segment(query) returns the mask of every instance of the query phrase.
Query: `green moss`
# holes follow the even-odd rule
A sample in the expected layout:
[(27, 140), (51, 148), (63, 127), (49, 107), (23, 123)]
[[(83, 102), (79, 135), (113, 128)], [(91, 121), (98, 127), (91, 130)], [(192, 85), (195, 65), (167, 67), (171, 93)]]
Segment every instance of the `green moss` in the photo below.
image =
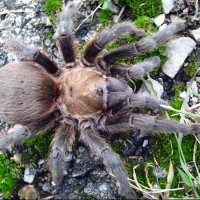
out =
[[(154, 143), (150, 146), (150, 151), (153, 157), (154, 157), (161, 168), (165, 168), (168, 172), (170, 160), (172, 161), (174, 172), (175, 173), (171, 188), (176, 188), (181, 187), (184, 185), (180, 185), (180, 177), (176, 168), (177, 167), (181, 167), (180, 161), (180, 157), (178, 151), (178, 145), (175, 137), (174, 134), (162, 133), (154, 133), (152, 135)], [(188, 162), (192, 163), (193, 157), (193, 151), (195, 140), (194, 136), (192, 135), (188, 135), (183, 138), (183, 139), (181, 147), (187, 163)], [(140, 183), (146, 186), (148, 186), (147, 181), (145, 175), (145, 168), (146, 164), (144, 164), (137, 168), (136, 171), (137, 178), (139, 182)], [(170, 197), (182, 198), (186, 195), (187, 189), (186, 190), (182, 190), (173, 192), (170, 192)], [(157, 183), (157, 181), (154, 176), (152, 172), (153, 172), (153, 168), (149, 168), (148, 173), (149, 171), (149, 178), (151, 183), (153, 184)], [(160, 187), (164, 189), (166, 186), (166, 182), (167, 182), (166, 178), (162, 178), (158, 180), (159, 182)], [(200, 150), (198, 147), (197, 149), (196, 156), (196, 157), (197, 164), (200, 158)], [(133, 167), (134, 167), (134, 163), (128, 165), (128, 171), (131, 172)], [(150, 163), (154, 163), (154, 159), (152, 158), (147, 162)], [(196, 177), (195, 170), (194, 170), (190, 173), (192, 173), (194, 177)]]
[(184, 82), (181, 82), (176, 84), (172, 87), (171, 91), (176, 95), (178, 95), (182, 92), (186, 90), (186, 86)]
[(54, 134), (50, 131), (46, 131), (46, 132), (38, 134), (37, 136), (33, 138), (26, 141), (25, 144), (29, 146), (34, 146), (37, 151), (38, 151), (41, 156), (41, 157), (46, 158), (48, 154), (51, 141), (52, 141), (52, 134)]
[(22, 176), (22, 168), (21, 166), (14, 163), (14, 161), (10, 160), (6, 155), (0, 154), (0, 190), (3, 194), (6, 199), (10, 199), (10, 192), (17, 186), (17, 182), (19, 181)]
[(31, 149), (28, 149), (24, 151), (22, 155), (22, 163), (25, 164), (32, 164), (33, 163), (34, 164), (38, 159), (36, 153), (35, 155)]
[[(170, 101), (170, 105), (174, 108), (178, 110), (180, 110), (183, 103), (183, 100), (178, 97), (174, 96), (176, 97), (173, 97)], [(180, 115), (172, 116), (170, 115), (176, 114), (176, 112), (172, 111), (168, 111), (168, 112), (171, 117), (173, 119), (177, 121), (181, 120), (180, 119)]]
[(99, 12), (98, 21), (101, 23), (107, 23), (111, 21), (112, 21), (112, 14), (110, 10), (108, 9), (104, 9)]
[(113, 150), (117, 153), (120, 153), (123, 148), (124, 148), (123, 144), (119, 143), (121, 142), (115, 141), (113, 142), (112, 142), (111, 146)]
[(94, 199), (91, 195), (87, 195), (87, 197), (86, 195), (84, 199), (87, 200), (93, 200)]
[(162, 11), (162, 1), (160, 0), (127, 0), (119, 0), (120, 4), (129, 6), (132, 10), (134, 20), (135, 19), (139, 16), (157, 17)]
[(186, 76), (189, 78), (193, 77), (193, 76), (197, 71), (199, 67), (199, 63), (195, 61), (195, 57), (194, 55), (190, 55), (188, 59), (186, 63), (185, 61), (184, 67), (184, 71)]
[(154, 21), (150, 18), (146, 16), (139, 16), (133, 23), (139, 28), (141, 28), (145, 30), (145, 31), (148, 35), (152, 35), (152, 33), (154, 33), (159, 29), (154, 25)]
[(60, 0), (47, 0), (45, 4), (45, 11), (47, 15), (48, 15), (50, 20), (54, 27), (57, 23), (57, 19), (59, 14), (62, 9), (62, 1)]
[(94, 183), (97, 181), (97, 177), (94, 175), (93, 174), (90, 178), (90, 180), (93, 184)]
[(54, 33), (50, 31), (47, 33), (48, 38), (51, 39), (53, 38)]

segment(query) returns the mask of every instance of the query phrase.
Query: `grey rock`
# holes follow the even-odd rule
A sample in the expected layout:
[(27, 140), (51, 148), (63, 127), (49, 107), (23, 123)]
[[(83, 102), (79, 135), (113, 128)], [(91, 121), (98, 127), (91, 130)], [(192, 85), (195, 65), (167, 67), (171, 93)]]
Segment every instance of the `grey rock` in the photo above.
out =
[(165, 14), (169, 14), (170, 12), (174, 7), (174, 0), (162, 0), (163, 8)]
[(41, 40), (40, 36), (36, 35), (37, 36), (32, 37), (32, 42), (35, 43), (39, 43)]
[(154, 19), (154, 23), (157, 24), (155, 25), (159, 27), (160, 26), (164, 23), (165, 19), (165, 14), (162, 14), (160, 15), (155, 18)]
[(155, 167), (153, 172), (156, 178), (163, 178), (167, 177), (167, 173), (166, 169), (162, 168), (158, 166)]
[(167, 51), (168, 55), (168, 59), (164, 65), (162, 66), (162, 70), (165, 74), (171, 78), (174, 78), (177, 73), (183, 65), (183, 64), (185, 60), (192, 51), (195, 48), (196, 44), (191, 38), (187, 37), (179, 37), (181, 38), (174, 39), (168, 42), (166, 46)]
[(200, 42), (200, 28), (199, 28), (195, 30), (189, 30), (190, 34), (194, 37), (196, 41)]
[(24, 174), (23, 180), (28, 183), (31, 184), (34, 180), (36, 172), (35, 168), (31, 165), (30, 167), (29, 165), (29, 167), (25, 169)]
[(50, 191), (51, 187), (52, 187), (50, 183), (49, 182), (45, 182), (42, 186), (42, 190), (46, 192), (49, 191)]
[(19, 27), (22, 25), (22, 16), (18, 16), (17, 18), (16, 16), (15, 23), (18, 28)]
[(119, 6), (118, 8), (115, 4), (114, 5), (112, 1), (109, 1), (108, 6), (108, 8), (112, 13), (117, 14), (118, 14), (120, 9), (119, 10)]
[(38, 164), (39, 166), (44, 164), (45, 162), (45, 160), (41, 159), (38, 161)]
[(104, 193), (108, 191), (109, 189), (109, 185), (106, 183), (104, 183), (100, 185), (99, 184), (98, 188), (100, 191)]
[[(147, 79), (146, 81), (149, 86), (152, 86), (151, 89), (156, 92), (155, 96), (157, 96), (161, 97), (163, 94), (164, 90), (163, 85), (158, 82), (158, 81), (151, 79), (152, 80)], [(141, 90), (140, 88), (139, 93), (145, 93), (149, 94), (151, 93), (148, 89), (144, 83), (141, 87)]]
[(73, 158), (73, 156), (74, 156), (72, 152), (68, 152), (70, 153), (67, 153), (64, 159), (65, 162), (71, 162)]

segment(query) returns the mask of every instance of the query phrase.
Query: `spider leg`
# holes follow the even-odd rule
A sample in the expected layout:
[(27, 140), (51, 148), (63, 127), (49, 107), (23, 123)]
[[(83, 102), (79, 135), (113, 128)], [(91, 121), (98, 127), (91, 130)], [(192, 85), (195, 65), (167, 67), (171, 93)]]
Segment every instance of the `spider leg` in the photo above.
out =
[(200, 131), (200, 124), (195, 123), (193, 124), (186, 124), (177, 122), (172, 120), (160, 119), (157, 118), (152, 116), (141, 114), (132, 114), (131, 116), (117, 117), (111, 117), (107, 119), (106, 124), (106, 130), (111, 133), (115, 133), (120, 132), (131, 130), (136, 130), (138, 129), (151, 132), (155, 132), (155, 131), (159, 132), (163, 132), (174, 133), (172, 132), (187, 134), (199, 133)]
[(60, 125), (56, 131), (54, 138), (51, 145), (52, 146), (52, 150), (50, 156), (50, 160), (49, 162), (53, 177), (53, 181), (56, 185), (57, 184), (61, 183), (62, 180), (64, 175), (64, 171), (66, 166), (66, 162), (64, 160), (65, 154), (66, 156), (66, 151), (70, 149), (70, 148), (73, 144), (75, 140), (75, 135), (73, 127), (69, 125), (62, 125), (64, 124)]
[(87, 129), (82, 130), (80, 136), (81, 139), (91, 150), (93, 152), (101, 158), (102, 158), (103, 162), (106, 167), (115, 177), (120, 186), (121, 191), (123, 192), (127, 199), (137, 199), (137, 197), (135, 193), (132, 189), (127, 178), (122, 162), (117, 154), (113, 152), (108, 144), (101, 138), (97, 132), (89, 128), (85, 128)]
[(15, 125), (7, 131), (4, 131), (4, 132), (0, 134), (0, 149), (2, 149), (9, 145), (12, 145), (22, 143), (24, 140), (29, 138), (35, 135), (40, 131), (44, 131), (49, 128), (52, 127), (55, 122), (57, 115), (56, 117), (55, 113), (52, 113), (52, 114), (33, 123), (28, 124), (23, 126), (24, 125), (17, 124)]
[(26, 44), (21, 40), (15, 38), (11, 38), (8, 42), (7, 40), (6, 47), (9, 51), (10, 50), (29, 61), (33, 61), (37, 63), (43, 67), (46, 71), (52, 74), (56, 74), (59, 70), (59, 69), (55, 63), (46, 55), (38, 50), (37, 48)]
[(107, 77), (106, 81), (107, 97), (107, 106), (108, 110), (112, 111), (112, 114), (119, 114), (130, 112), (131, 109), (132, 111), (136, 108), (143, 108), (156, 109), (163, 110), (163, 108), (159, 106), (162, 104), (164, 105), (168, 105), (168, 103), (167, 102), (163, 100), (159, 100), (159, 99), (153, 96), (146, 94), (134, 94), (131, 88), (125, 83), (115, 78), (111, 77)]
[(121, 47), (117, 48), (105, 55), (99, 63), (101, 68), (105, 70), (107, 69), (107, 65), (111, 64), (118, 59), (123, 58), (131, 58), (141, 53), (142, 52), (148, 52), (154, 49), (158, 44), (162, 44), (164, 43), (171, 38), (172, 35), (184, 29), (185, 28), (185, 24), (181, 22), (177, 23), (173, 23), (169, 25), (163, 30), (159, 31), (152, 36), (150, 37), (144, 38), (137, 42), (132, 44), (128, 44)]
[[(165, 109), (159, 105), (169, 105), (167, 102), (161, 99), (159, 99), (151, 95), (147, 94), (131, 94), (131, 95), (127, 97), (127, 99), (123, 104), (123, 106), (112, 106), (112, 114), (117, 115), (124, 113), (127, 113), (127, 111), (133, 110), (137, 108), (145, 108), (153, 110), (158, 109), (159, 111), (163, 111)], [(115, 98), (114, 96), (113, 98)]]
[(75, 54), (76, 46), (73, 32), (74, 30), (74, 21), (75, 21), (78, 10), (78, 5), (74, 2), (69, 2), (66, 6), (63, 12), (60, 14), (59, 23), (56, 30), (54, 37), (56, 39), (56, 43), (62, 57), (66, 64), (67, 63), (74, 62), (75, 60)]
[(160, 58), (156, 56), (145, 60), (145, 61), (142, 62), (129, 67), (124, 67), (117, 65), (115, 65), (110, 68), (110, 72), (112, 76), (119, 75), (125, 78), (130, 79), (135, 79), (142, 78), (146, 73), (151, 72), (154, 68), (160, 64)]
[(138, 37), (146, 36), (145, 35), (145, 33), (141, 30), (137, 29), (131, 22), (123, 22), (113, 27), (109, 30), (104, 30), (98, 35), (86, 44), (84, 51), (84, 55), (82, 60), (84, 64), (88, 65), (93, 64), (98, 54), (105, 48), (107, 44), (119, 36), (125, 33), (131, 33)]

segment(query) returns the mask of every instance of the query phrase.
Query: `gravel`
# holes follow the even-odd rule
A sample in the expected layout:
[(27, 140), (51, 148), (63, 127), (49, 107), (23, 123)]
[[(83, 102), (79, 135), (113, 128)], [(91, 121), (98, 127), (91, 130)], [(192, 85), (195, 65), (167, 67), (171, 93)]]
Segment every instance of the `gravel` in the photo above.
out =
[[(67, 166), (64, 180), (61, 185), (57, 186), (52, 183), (51, 175), (48, 169), (47, 161), (42, 159), (37, 161), (34, 165), (25, 169), (24, 174), (30, 177), (24, 177), (24, 181), (18, 186), (18, 190), (23, 189), (22, 191), (27, 190), (35, 191), (36, 196), (40, 195), (41, 198), (48, 197), (54, 199), (85, 199), (91, 196), (96, 199), (119, 199), (121, 196), (115, 181), (113, 177), (109, 175), (99, 158), (93, 155), (83, 144), (79, 142), (74, 150), (66, 155), (65, 161)], [(44, 11), (44, 5), (46, 0), (17, 0), (13, 1), (1, 0), (0, 5), (0, 12), (11, 10), (14, 10), (0, 15), (0, 67), (7, 63), (19, 59), (12, 53), (7, 53), (4, 47), (5, 41), (12, 37), (22, 37), (26, 44), (33, 44), (53, 56), (55, 60), (59, 60), (58, 52), (56, 48), (55, 43), (51, 38), (48, 38), (48, 33), (52, 31), (52, 28)], [(125, 149), (121, 150), (121, 154), (125, 156), (130, 155), (135, 155), (142, 156), (145, 162), (149, 155), (148, 149), (149, 141), (149, 135), (144, 135), (144, 140), (142, 134), (138, 138), (138, 133), (134, 133), (130, 139), (131, 143), (125, 145)], [(81, 43), (85, 42), (96, 34), (96, 31), (102, 27), (97, 22), (97, 14), (95, 14), (92, 23), (88, 20), (77, 30), (76, 35), (80, 42)], [(96, 1), (85, 1), (80, 11), (77, 22), (77, 26), (95, 9), (98, 4)], [(183, 11), (186, 7), (184, 1), (178, 0), (173, 1), (168, 1), (169, 5), (163, 10), (167, 14), (173, 9), (176, 11)], [(10, 125), (6, 124), (4, 118), (0, 118), (0, 134), (9, 129)], [(122, 143), (126, 142), (116, 137), (113, 141)], [(119, 5), (115, 5), (112, 5), (117, 13), (119, 12)], [(160, 169), (161, 177), (166, 175), (164, 169)], [(163, 94), (163, 87), (159, 82), (160, 91), (161, 95)], [(33, 187), (26, 184), (30, 183), (35, 186)], [(163, 18), (159, 25), (160, 25), (164, 22)], [(0, 193), (0, 199), (4, 199), (3, 198)], [(196, 101), (193, 97), (193, 102)], [(115, 1), (116, 4), (119, 2)]]

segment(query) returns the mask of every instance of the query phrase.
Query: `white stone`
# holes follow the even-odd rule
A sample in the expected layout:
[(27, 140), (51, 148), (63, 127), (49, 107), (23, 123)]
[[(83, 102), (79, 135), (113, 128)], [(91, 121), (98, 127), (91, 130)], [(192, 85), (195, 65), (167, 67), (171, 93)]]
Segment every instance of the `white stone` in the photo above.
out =
[(185, 91), (179, 94), (179, 96), (180, 98), (185, 99), (186, 97), (186, 91)]
[(195, 39), (195, 40), (200, 42), (200, 28), (199, 28), (195, 30), (189, 30), (189, 31), (191, 34)]
[(171, 78), (174, 78), (177, 73), (183, 65), (183, 64), (185, 60), (192, 51), (195, 48), (196, 44), (190, 37), (181, 37), (169, 41), (166, 46), (167, 51), (168, 55), (168, 59), (164, 65), (162, 66), (162, 70), (165, 74)]
[(191, 87), (195, 93), (198, 93), (198, 89), (197, 82), (195, 81), (193, 81)]
[(169, 13), (174, 7), (174, 0), (162, 0), (163, 8), (163, 10), (165, 14), (169, 14)]
[[(146, 82), (151, 88), (151, 84), (153, 88), (151, 89), (157, 93), (154, 95), (161, 97), (164, 91), (163, 87), (164, 86), (155, 80), (151, 79), (152, 80), (147, 79)], [(138, 93), (146, 93), (151, 94), (151, 93), (148, 89), (144, 83), (141, 87), (141, 88)]]
[(165, 14), (162, 14), (160, 15), (155, 18), (154, 19), (154, 23), (157, 24), (155, 25), (159, 27), (160, 26), (164, 23), (165, 19)]
[(31, 184), (33, 181), (35, 177), (35, 172), (36, 174), (35, 168), (33, 166), (29, 166), (29, 167), (25, 169), (23, 180), (28, 183)]
[(196, 97), (192, 97), (192, 101), (193, 105), (197, 105), (195, 104), (197, 103), (199, 99)]

